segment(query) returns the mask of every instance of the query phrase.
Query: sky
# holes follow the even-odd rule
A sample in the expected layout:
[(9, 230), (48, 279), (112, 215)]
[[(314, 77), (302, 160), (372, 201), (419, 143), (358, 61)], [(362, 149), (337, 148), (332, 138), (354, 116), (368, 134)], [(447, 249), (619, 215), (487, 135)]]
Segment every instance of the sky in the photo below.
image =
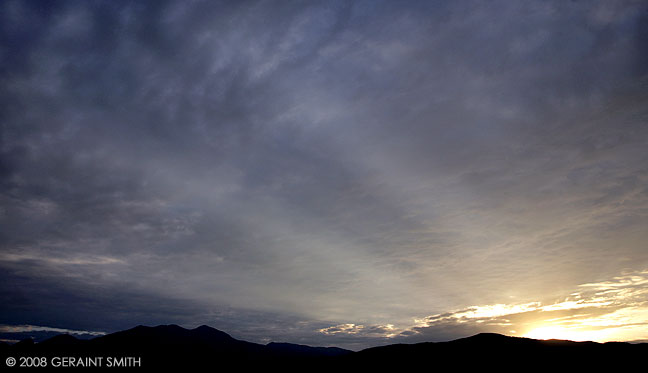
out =
[(278, 341), (357, 349), (384, 344), (450, 340), (484, 332), (533, 337), (584, 340), (648, 340), (648, 5), (639, 1), (6, 1), (0, 5), (0, 339), (10, 341), (38, 333), (68, 333), (89, 337), (142, 325), (175, 324), (191, 328), (205, 323), (244, 340), (263, 343)]

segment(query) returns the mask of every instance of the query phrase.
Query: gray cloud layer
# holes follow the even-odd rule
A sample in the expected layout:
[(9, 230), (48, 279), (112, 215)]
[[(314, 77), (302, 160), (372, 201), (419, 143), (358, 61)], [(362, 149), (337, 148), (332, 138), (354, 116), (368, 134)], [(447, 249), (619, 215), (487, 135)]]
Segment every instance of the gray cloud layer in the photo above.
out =
[(641, 2), (289, 2), (45, 2), (5, 1), (1, 13), (0, 245), (2, 323), (109, 331), (139, 323), (209, 324), (256, 341), (270, 336), (309, 342), (322, 337), (317, 330), (339, 324), (408, 326), (413, 319), (476, 305), (548, 301), (584, 283), (606, 280), (624, 271), (648, 268), (647, 233), (648, 213), (648, 82), (648, 12)]

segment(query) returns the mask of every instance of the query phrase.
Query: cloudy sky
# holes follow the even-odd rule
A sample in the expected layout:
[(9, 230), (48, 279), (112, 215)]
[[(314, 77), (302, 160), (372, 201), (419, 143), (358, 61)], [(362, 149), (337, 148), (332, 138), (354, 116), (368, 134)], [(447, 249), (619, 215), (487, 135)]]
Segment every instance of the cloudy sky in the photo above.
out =
[(648, 340), (648, 8), (643, 1), (193, 1), (7, 1), (0, 3), (0, 338), (10, 340), (29, 332), (106, 333), (143, 324), (211, 325), (238, 338), (259, 342), (279, 341), (358, 348), (388, 343), (449, 340), (485, 331), (527, 336), (604, 340)]

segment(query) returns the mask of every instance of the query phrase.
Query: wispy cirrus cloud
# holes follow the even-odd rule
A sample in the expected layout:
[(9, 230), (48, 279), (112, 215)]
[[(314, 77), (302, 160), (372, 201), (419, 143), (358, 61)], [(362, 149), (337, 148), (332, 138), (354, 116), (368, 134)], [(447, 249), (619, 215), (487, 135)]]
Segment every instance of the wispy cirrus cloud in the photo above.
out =
[(64, 257), (55, 257), (43, 255), (22, 253), (20, 254), (5, 253), (0, 255), (0, 261), (9, 262), (20, 262), (27, 261), (40, 262), (47, 265), (54, 266), (79, 265), (79, 266), (94, 265), (124, 264), (124, 260), (118, 258), (102, 256), (78, 256), (66, 258)]
[[(301, 343), (340, 342), (349, 334), (355, 346), (372, 344), (371, 336), (394, 334), (388, 325), (414, 338), (450, 339), (487, 327), (505, 331), (535, 316), (572, 317), (617, 308), (610, 298), (625, 296), (623, 292), (595, 295), (579, 285), (617, 276), (624, 268), (638, 270), (648, 266), (648, 153), (647, 148), (648, 56), (645, 2), (488, 1), (327, 2), (68, 2), (4, 0), (0, 5), (0, 224), (0, 323), (66, 326), (76, 330), (114, 330), (148, 322), (221, 325), (252, 340), (292, 336)], [(348, 322), (327, 334), (317, 331)]]

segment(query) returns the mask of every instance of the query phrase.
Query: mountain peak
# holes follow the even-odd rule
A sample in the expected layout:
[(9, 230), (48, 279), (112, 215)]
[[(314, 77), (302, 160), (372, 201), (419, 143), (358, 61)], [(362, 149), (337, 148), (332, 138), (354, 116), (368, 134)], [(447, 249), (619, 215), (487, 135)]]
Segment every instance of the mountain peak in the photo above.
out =
[(203, 337), (207, 337), (211, 339), (230, 340), (235, 340), (230, 335), (224, 332), (206, 325), (202, 325), (190, 331), (190, 332), (195, 335)]
[(193, 329), (193, 330), (198, 331), (219, 331), (219, 330), (204, 324)]
[(80, 340), (73, 336), (68, 334), (60, 334), (41, 342), (41, 344), (48, 345), (71, 345), (80, 343)]

